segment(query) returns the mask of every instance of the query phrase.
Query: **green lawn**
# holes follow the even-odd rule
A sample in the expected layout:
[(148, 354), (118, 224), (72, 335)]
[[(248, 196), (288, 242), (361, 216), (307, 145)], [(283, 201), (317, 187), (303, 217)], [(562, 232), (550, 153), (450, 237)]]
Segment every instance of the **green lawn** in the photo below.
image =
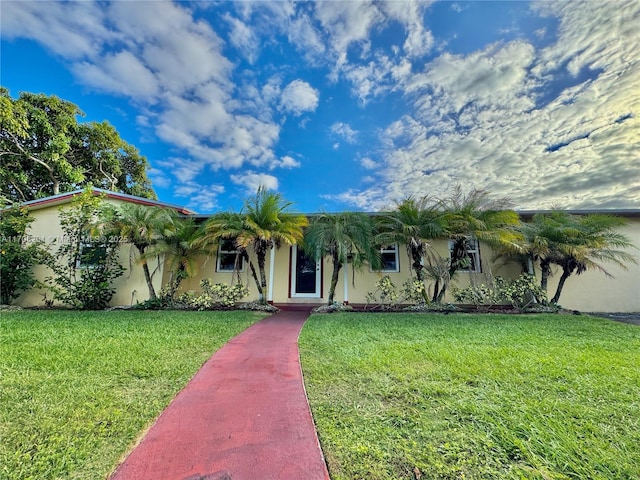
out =
[(307, 390), (332, 480), (351, 479), (640, 479), (640, 327), (584, 316), (542, 315), (537, 316), (378, 314), (353, 313), (312, 316), (301, 334), (301, 352)]
[(100, 479), (106, 476), (145, 428), (149, 425), (213, 352), (231, 338), (265, 315), (252, 312), (178, 312), (124, 311), (102, 312), (28, 311), (12, 312), (2, 311), (0, 315), (0, 480)]

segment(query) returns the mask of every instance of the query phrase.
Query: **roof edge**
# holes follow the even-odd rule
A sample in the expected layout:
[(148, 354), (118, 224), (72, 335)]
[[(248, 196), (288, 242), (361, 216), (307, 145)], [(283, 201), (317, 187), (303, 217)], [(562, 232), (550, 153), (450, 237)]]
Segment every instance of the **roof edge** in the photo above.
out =
[[(172, 209), (184, 215), (192, 215), (196, 213), (185, 207), (155, 200), (123, 193), (92, 187), (91, 190), (94, 196), (103, 195), (107, 198), (145, 205)], [(34, 210), (66, 203), (85, 191), (84, 189), (78, 189), (73, 191), (61, 193), (40, 199), (31, 200), (20, 204), (21, 207), (25, 207), (29, 209)]]

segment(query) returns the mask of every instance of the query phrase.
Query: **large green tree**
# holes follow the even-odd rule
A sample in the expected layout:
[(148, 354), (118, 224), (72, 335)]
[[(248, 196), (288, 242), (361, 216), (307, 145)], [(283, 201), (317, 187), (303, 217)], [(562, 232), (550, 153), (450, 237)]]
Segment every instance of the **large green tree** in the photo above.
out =
[(126, 143), (112, 126), (106, 122), (78, 123), (78, 117), (83, 115), (78, 106), (55, 96), (22, 92), (17, 99), (12, 98), (6, 88), (0, 86), (0, 193), (9, 201), (18, 203), (78, 189), (89, 184), (107, 189), (155, 199), (155, 194), (146, 175), (147, 161), (134, 147)]
[(323, 213), (312, 218), (309, 226), (306, 230), (304, 240), (304, 247), (308, 254), (315, 255), (317, 261), (325, 256), (331, 259), (333, 268), (328, 296), (328, 303), (333, 304), (336, 286), (339, 278), (339, 273), (343, 266), (349, 261), (355, 270), (366, 263), (376, 265), (376, 252), (374, 241), (372, 222), (369, 216), (363, 213), (343, 212), (345, 213), (329, 214)]

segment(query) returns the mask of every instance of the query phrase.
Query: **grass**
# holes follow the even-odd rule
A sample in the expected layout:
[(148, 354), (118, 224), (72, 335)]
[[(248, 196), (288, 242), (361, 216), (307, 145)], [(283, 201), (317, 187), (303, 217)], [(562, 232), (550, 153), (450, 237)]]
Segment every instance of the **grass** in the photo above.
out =
[(131, 311), (122, 312), (2, 311), (0, 317), (0, 480), (91, 479), (105, 478), (121, 457), (214, 351), (231, 338), (265, 315), (252, 312), (201, 312)]
[(640, 327), (584, 316), (540, 315), (531, 316), (477, 315), (341, 314), (313, 316), (303, 330), (300, 341), (306, 387), (332, 480), (354, 479), (640, 479)]

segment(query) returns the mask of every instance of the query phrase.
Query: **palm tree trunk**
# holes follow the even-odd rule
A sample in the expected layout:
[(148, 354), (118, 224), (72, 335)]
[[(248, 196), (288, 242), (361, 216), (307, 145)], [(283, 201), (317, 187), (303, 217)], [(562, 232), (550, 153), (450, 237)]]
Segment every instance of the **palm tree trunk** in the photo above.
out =
[(553, 298), (551, 299), (551, 303), (553, 303), (557, 304), (561, 294), (565, 282), (571, 274), (571, 270), (565, 268), (564, 267), (562, 276), (561, 276), (555, 293)]
[(255, 253), (257, 253), (258, 266), (260, 274), (260, 281), (261, 289), (259, 292), (259, 300), (261, 304), (266, 304), (266, 293), (267, 285), (265, 269), (266, 251), (259, 250)]
[(339, 261), (336, 254), (334, 255), (333, 260), (333, 269), (330, 287), (329, 291), (328, 304), (332, 304), (334, 301), (334, 296), (339, 276), (339, 273), (343, 265)]
[(157, 296), (153, 285), (151, 276), (147, 261), (145, 257), (145, 246), (133, 243), (135, 247), (138, 251), (142, 262), (142, 267), (144, 274), (145, 280), (148, 288), (149, 294), (149, 300), (153, 301), (157, 300)]
[(541, 281), (540, 285), (542, 290), (546, 292), (548, 287), (548, 278), (550, 275), (550, 262), (547, 260), (542, 260), (540, 261), (541, 273)]
[(260, 284), (255, 267), (250, 258), (246, 250), (242, 250), (242, 255), (245, 261), (248, 265), (249, 267), (257, 289), (260, 296), (262, 296), (263, 293), (262, 288)]
[(186, 276), (185, 273), (185, 268), (183, 264), (180, 264), (179, 268), (175, 273), (170, 283), (169, 290), (169, 296), (172, 300), (174, 298), (175, 294)]

